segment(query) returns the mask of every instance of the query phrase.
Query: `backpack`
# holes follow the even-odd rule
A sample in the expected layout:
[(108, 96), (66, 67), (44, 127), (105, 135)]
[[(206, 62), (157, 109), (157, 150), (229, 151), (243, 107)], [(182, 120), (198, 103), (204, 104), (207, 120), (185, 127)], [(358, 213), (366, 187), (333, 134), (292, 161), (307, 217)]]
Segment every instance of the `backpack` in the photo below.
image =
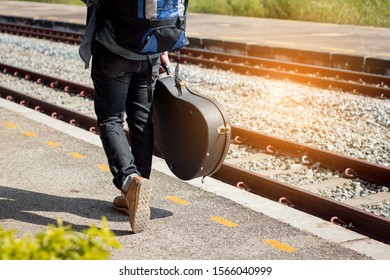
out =
[(134, 52), (142, 54), (151, 54), (166, 51), (171, 51), (176, 50), (189, 44), (185, 34), (186, 15), (188, 4), (188, 0), (111, 0), (114, 6), (115, 14), (113, 17), (113, 27), (116, 39), (118, 43)]

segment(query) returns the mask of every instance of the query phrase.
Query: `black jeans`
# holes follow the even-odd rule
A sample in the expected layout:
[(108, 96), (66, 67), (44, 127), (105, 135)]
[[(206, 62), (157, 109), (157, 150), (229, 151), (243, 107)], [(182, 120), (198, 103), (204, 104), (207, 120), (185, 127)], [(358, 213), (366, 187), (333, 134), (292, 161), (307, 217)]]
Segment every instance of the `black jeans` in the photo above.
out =
[[(151, 60), (129, 60), (111, 53), (93, 55), (91, 76), (95, 87), (95, 97), (94, 102), (100, 134), (105, 153), (107, 157), (111, 172), (114, 177), (113, 182), (117, 188), (121, 188), (123, 182), (128, 175), (135, 173), (145, 178), (150, 178), (154, 141), (152, 117), (152, 101), (155, 82), (159, 74), (160, 59), (158, 57)], [(126, 111), (131, 147), (124, 131), (124, 115)]]

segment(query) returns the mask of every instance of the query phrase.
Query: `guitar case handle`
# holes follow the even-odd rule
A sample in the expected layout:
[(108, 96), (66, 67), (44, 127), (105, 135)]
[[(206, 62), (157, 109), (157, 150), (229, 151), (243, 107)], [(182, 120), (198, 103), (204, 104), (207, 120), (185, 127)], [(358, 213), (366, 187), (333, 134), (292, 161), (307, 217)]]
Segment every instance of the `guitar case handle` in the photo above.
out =
[(171, 71), (170, 67), (166, 64), (165, 63), (161, 65), (164, 69), (166, 71), (167, 75), (171, 75)]
[(182, 94), (182, 92), (181, 88), (183, 87), (187, 87), (188, 85), (188, 84), (179, 74), (179, 63), (177, 63), (175, 68), (175, 72), (174, 75), (172, 75), (172, 71), (170, 67), (168, 65), (164, 64), (160, 65), (163, 67), (169, 77), (170, 76), (174, 76), (175, 82), (175, 84), (178, 89), (179, 96), (183, 95)]

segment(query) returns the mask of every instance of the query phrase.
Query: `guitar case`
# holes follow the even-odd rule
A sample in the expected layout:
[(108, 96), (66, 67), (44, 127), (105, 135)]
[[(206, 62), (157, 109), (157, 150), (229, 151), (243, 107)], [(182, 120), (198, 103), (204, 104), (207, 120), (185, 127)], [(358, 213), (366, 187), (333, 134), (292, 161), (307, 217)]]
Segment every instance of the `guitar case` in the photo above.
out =
[(168, 75), (162, 76), (157, 80), (154, 94), (153, 105), (153, 118), (155, 139), (155, 143), (173, 174), (183, 180), (189, 180), (194, 178), (210, 176), (217, 171), (222, 164), (228, 151), (230, 142), (231, 129), (228, 117), (223, 107), (215, 100), (199, 93), (194, 89), (178, 74), (178, 65), (173, 76), (168, 68), (166, 68)]

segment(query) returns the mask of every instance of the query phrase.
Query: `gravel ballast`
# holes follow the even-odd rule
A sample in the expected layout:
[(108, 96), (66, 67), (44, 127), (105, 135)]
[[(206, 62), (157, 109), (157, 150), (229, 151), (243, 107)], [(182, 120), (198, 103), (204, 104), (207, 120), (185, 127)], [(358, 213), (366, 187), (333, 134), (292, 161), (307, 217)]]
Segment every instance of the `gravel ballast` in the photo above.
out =
[[(219, 70), (205, 69), (197, 66), (180, 64), (180, 73), (196, 89), (201, 93), (214, 98), (226, 108), (232, 124), (293, 141), (389, 167), (390, 163), (390, 100), (357, 95), (334, 90), (321, 89), (288, 81), (273, 80), (262, 77), (248, 76)], [(78, 46), (0, 33), (0, 62), (82, 84), (92, 86), (89, 69), (86, 69), (78, 54)], [(0, 75), (0, 85), (44, 99), (89, 115), (94, 116), (92, 100), (83, 98), (75, 98), (66, 93), (58, 91), (8, 75)], [(388, 187), (374, 185), (354, 179), (349, 186), (338, 187), (331, 191), (315, 190), (319, 194), (341, 200), (378, 192), (390, 192)], [(304, 171), (304, 180), (289, 177), (300, 175), (284, 174), (277, 179), (288, 182), (294, 181), (294, 184), (306, 184), (308, 179), (317, 177), (330, 179), (341, 175), (315, 166)], [(383, 216), (390, 217), (389, 202), (385, 200), (382, 204), (373, 206)], [(228, 157), (239, 157), (252, 152), (238, 147), (231, 148)], [(268, 163), (251, 162), (245, 168), (257, 170), (266, 169)], [(281, 158), (285, 166), (294, 164), (294, 160)], [(364, 208), (371, 212), (370, 206), (365, 205)], [(360, 191), (362, 186), (369, 191)]]

